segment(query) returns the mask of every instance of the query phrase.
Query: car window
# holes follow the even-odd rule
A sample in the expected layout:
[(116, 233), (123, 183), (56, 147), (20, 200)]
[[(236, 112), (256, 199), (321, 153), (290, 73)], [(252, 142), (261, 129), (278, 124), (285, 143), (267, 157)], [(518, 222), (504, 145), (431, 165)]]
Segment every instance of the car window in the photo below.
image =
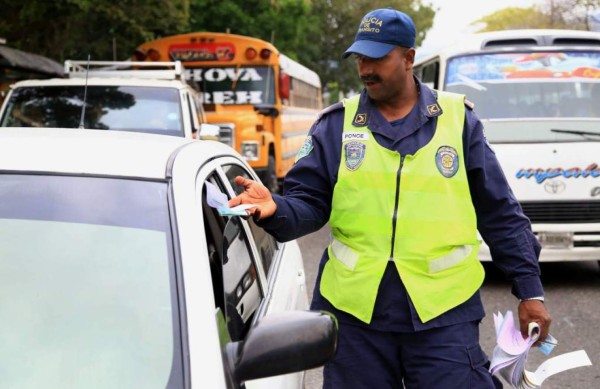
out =
[[(278, 246), (277, 242), (272, 235), (268, 234), (265, 230), (257, 226), (252, 219), (249, 219), (249, 223), (254, 241), (258, 249), (263, 267), (266, 274), (268, 275)], [(236, 194), (239, 194), (244, 190), (233, 182), (236, 176), (241, 176), (247, 178), (254, 179), (245, 169), (238, 165), (231, 164), (223, 167), (227, 177)]]
[(189, 119), (192, 127), (191, 132), (198, 129), (199, 127), (199, 119), (197, 113), (196, 108), (192, 101), (192, 97), (190, 93), (186, 91), (185, 94), (185, 98), (187, 106), (187, 110), (189, 114), (190, 118)]
[[(224, 313), (231, 339), (235, 341), (242, 339), (249, 328), (255, 313), (259, 307), (264, 295), (258, 278), (255, 260), (250, 242), (241, 223), (241, 218), (237, 217), (231, 218), (221, 216), (215, 209), (208, 206), (206, 199), (206, 189), (203, 189), (203, 201), (204, 219), (211, 271), (216, 307), (221, 309)], [(213, 173), (207, 180), (217, 186), (225, 193), (224, 187), (217, 174)], [(233, 234), (224, 235), (225, 227), (228, 222), (236, 224), (236, 228), (227, 230)]]
[(161, 388), (183, 387), (180, 326), (172, 240), (167, 195), (167, 183), (110, 178), (3, 174), (0, 178), (0, 271), (2, 277), (0, 284), (0, 333), (5, 334), (0, 348), (1, 386), (10, 388), (69, 387), (103, 388), (110, 387)]
[[(83, 86), (51, 86), (19, 87), (12, 92), (1, 125), (3, 127), (56, 127), (79, 128), (82, 111), (84, 114), (84, 125), (86, 129), (95, 129), (151, 133), (179, 136), (184, 136), (181, 106), (178, 89), (172, 88), (141, 86), (109, 86), (89, 85), (86, 90)], [(85, 112), (83, 108), (84, 92), (85, 94)]]
[(200, 122), (202, 123), (206, 123), (205, 113), (203, 107), (201, 99), (199, 95), (195, 93), (192, 96), (193, 102), (196, 107), (196, 111), (198, 112)]

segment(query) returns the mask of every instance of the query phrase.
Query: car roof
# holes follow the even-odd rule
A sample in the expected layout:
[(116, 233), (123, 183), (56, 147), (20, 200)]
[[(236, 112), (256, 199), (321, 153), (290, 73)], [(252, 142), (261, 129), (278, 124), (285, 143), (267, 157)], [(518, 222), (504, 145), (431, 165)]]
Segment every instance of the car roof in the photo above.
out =
[[(96, 86), (129, 86), (152, 87), (169, 87), (179, 89), (193, 89), (182, 80), (165, 80), (129, 77), (89, 77), (87, 80), (87, 85)], [(11, 85), (11, 88), (24, 87), (55, 86), (82, 86), (86, 84), (86, 79), (78, 77), (76, 78), (61, 78), (43, 79), (25, 80), (17, 82)]]
[(193, 153), (200, 160), (208, 160), (221, 155), (235, 155), (235, 151), (222, 143), (214, 141), (196, 140), (164, 135), (97, 130), (42, 128), (0, 128), (0, 171), (33, 172), (54, 172), (62, 174), (103, 175), (155, 179), (166, 179), (171, 161), (182, 148), (194, 148)]

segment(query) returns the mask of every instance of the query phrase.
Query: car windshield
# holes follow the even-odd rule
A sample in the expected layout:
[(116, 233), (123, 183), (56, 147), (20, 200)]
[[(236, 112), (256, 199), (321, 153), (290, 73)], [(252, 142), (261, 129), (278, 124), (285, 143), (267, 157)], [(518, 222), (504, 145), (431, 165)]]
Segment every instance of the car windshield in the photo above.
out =
[(150, 388), (181, 387), (181, 348), (166, 183), (89, 177), (0, 174), (0, 275), (0, 316), (2, 387), (19, 388), (68, 388), (72, 387), (101, 388), (111, 387)]
[[(183, 137), (184, 133), (180, 106), (179, 91), (175, 88), (165, 88), (138, 86), (107, 86), (89, 85), (86, 94), (84, 125), (85, 129), (95, 129), (163, 134)], [(84, 97), (84, 86), (36, 86), (16, 88), (11, 95), (0, 125), (4, 127), (52, 127), (79, 128)]]
[(584, 51), (563, 51), (559, 52), (528, 52), (483, 54), (454, 57), (448, 61), (445, 90), (463, 94), (475, 104), (475, 111), (480, 119), (486, 120), (519, 121), (527, 120), (534, 124), (510, 126), (505, 124), (502, 128), (513, 133), (495, 134), (498, 126), (491, 123), (486, 123), (486, 132), (490, 140), (501, 138), (508, 140), (550, 141), (559, 139), (572, 140), (582, 140), (581, 135), (551, 132), (551, 129), (563, 129), (575, 131), (600, 131), (598, 124), (600, 114), (600, 52)]

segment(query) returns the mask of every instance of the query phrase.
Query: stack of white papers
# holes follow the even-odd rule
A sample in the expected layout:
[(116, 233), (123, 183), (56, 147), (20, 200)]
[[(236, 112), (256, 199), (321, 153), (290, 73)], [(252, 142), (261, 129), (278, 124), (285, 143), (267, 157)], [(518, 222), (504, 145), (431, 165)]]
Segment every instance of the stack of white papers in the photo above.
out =
[[(578, 367), (591, 365), (591, 361), (584, 350), (575, 351), (551, 358), (542, 363), (535, 372), (525, 371), (525, 362), (529, 351), (534, 343), (539, 339), (539, 326), (535, 323), (530, 324), (528, 330), (528, 337), (524, 339), (515, 324), (512, 311), (508, 311), (504, 316), (499, 312), (493, 315), (497, 339), (497, 344), (493, 352), (490, 370), (493, 375), (499, 374), (512, 388), (521, 389), (531, 389), (540, 387), (545, 379), (559, 372)], [(539, 347), (540, 351), (547, 355), (551, 352), (558, 342), (551, 334)]]

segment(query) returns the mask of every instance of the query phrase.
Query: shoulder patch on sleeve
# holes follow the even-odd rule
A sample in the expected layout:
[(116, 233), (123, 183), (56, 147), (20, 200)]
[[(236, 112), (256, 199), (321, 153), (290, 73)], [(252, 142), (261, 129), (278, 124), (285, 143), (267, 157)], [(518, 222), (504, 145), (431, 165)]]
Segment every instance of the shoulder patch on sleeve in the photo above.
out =
[(343, 104), (342, 102), (338, 102), (324, 109), (320, 112), (319, 111), (318, 118), (316, 119), (320, 119), (324, 116), (334, 111), (341, 109), (343, 109)]
[(312, 136), (308, 135), (305, 139), (304, 143), (297, 153), (294, 163), (296, 163), (301, 159), (305, 157), (310, 154), (310, 153), (313, 149)]
[(475, 109), (474, 108), (474, 103), (470, 101), (469, 101), (465, 96), (464, 101), (465, 106), (471, 110)]

